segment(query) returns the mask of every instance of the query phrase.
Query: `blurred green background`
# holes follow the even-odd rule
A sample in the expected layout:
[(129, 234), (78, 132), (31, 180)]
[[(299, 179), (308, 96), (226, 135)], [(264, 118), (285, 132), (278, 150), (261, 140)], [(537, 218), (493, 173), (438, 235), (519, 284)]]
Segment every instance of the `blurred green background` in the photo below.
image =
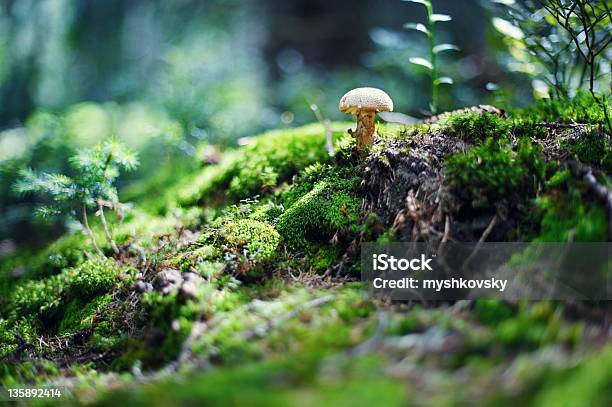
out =
[[(424, 10), (418, 5), (399, 1), (299, 0), (257, 2), (230, 0), (187, 0), (165, 1), (114, 0), (106, 1), (60, 0), (2, 0), (0, 8), (0, 92), (3, 102), (0, 108), (0, 127), (20, 126), (36, 110), (62, 111), (73, 104), (88, 101), (127, 104), (139, 102), (124, 108), (141, 117), (163, 114), (175, 120), (189, 136), (214, 140), (237, 137), (263, 129), (313, 120), (306, 102), (319, 103), (326, 116), (341, 117), (336, 108), (338, 97), (349, 88), (365, 84), (389, 89), (400, 111), (416, 114), (427, 107), (425, 83), (421, 69), (408, 63), (408, 58), (425, 53), (425, 43), (419, 35), (401, 28), (405, 22), (423, 20)], [(489, 94), (486, 83), (504, 83), (511, 78), (495, 58), (495, 39), (488, 18), (489, 11), (476, 0), (442, 0), (435, 2), (436, 12), (451, 14), (455, 18), (441, 29), (439, 42), (455, 42), (461, 49), (460, 54), (448, 56), (443, 68), (458, 84), (442, 93), (445, 108), (482, 102)], [(75, 110), (75, 120), (91, 115), (95, 120), (103, 113), (90, 106)], [(531, 92), (528, 86), (514, 89), (513, 97), (523, 102), (528, 100)], [(105, 111), (113, 106), (98, 106)]]

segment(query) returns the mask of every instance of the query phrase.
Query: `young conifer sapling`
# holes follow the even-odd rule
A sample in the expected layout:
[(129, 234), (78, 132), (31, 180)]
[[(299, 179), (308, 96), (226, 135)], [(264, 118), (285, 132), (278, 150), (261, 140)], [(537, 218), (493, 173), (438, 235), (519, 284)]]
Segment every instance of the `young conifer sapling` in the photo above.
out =
[(119, 249), (114, 241), (104, 212), (106, 208), (120, 214), (124, 206), (119, 202), (117, 190), (114, 184), (121, 170), (129, 171), (135, 169), (138, 165), (138, 160), (135, 153), (126, 148), (124, 144), (114, 139), (111, 139), (100, 143), (92, 148), (82, 150), (70, 159), (70, 164), (75, 174), (71, 177), (63, 174), (49, 173), (40, 173), (30, 169), (21, 170), (21, 177), (14, 187), (15, 191), (22, 194), (34, 193), (46, 196), (51, 199), (37, 209), (37, 214), (43, 218), (60, 217), (68, 215), (78, 219), (97, 253), (103, 255), (102, 251), (97, 243), (88, 221), (88, 213), (93, 210), (99, 218), (105, 235), (108, 242), (115, 254), (119, 253)]

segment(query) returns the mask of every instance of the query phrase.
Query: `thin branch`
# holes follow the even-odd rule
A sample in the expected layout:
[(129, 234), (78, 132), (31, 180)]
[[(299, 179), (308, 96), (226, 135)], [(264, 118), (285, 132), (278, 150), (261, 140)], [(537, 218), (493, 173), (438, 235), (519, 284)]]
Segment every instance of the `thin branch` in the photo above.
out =
[(449, 239), (451, 230), (450, 219), (449, 215), (446, 215), (445, 218), (445, 223), (444, 232), (442, 240), (442, 243), (446, 243)]
[(462, 268), (465, 269), (475, 257), (479, 252), (482, 246), (498, 222), (498, 216), (499, 215), (495, 214), (481, 236), (472, 252), (468, 258), (464, 262)]
[(333, 157), (335, 153), (332, 136), (331, 124), (329, 120), (324, 118), (318, 106), (314, 103), (309, 105), (309, 107), (314, 114), (317, 119), (325, 129), (326, 141), (326, 149), (329, 155)]
[(113, 239), (109, 229), (108, 226), (105, 216), (102, 202), (98, 201), (98, 216), (100, 217), (104, 232), (106, 236), (107, 240), (110, 244), (115, 254), (119, 254), (119, 249)]
[(82, 208), (82, 220), (84, 228), (86, 233), (90, 239), (94, 247), (94, 248), (99, 255), (104, 256), (104, 254), (98, 245), (94, 237), (92, 230), (90, 229), (88, 221), (86, 205), (84, 203), (81, 208)]

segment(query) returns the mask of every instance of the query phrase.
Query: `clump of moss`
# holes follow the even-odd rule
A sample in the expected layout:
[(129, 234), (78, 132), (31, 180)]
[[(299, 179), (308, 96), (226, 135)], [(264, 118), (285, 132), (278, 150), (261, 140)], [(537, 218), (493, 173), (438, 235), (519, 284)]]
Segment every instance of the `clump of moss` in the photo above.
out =
[(283, 240), (291, 247), (299, 247), (312, 241), (317, 242), (329, 240), (336, 231), (344, 229), (349, 232), (356, 233), (359, 229), (359, 220), (362, 214), (361, 209), (361, 200), (356, 193), (361, 180), (357, 177), (342, 178), (337, 175), (333, 175), (315, 183), (311, 190), (294, 202), (281, 216), (278, 221), (277, 229)]
[(481, 299), (474, 302), (473, 313), (477, 319), (487, 325), (494, 326), (508, 319), (514, 315), (513, 309), (506, 303), (500, 300)]
[(262, 222), (270, 223), (274, 223), (283, 212), (283, 207), (272, 202), (270, 202), (254, 206), (249, 216), (249, 218)]
[(270, 258), (275, 252), (280, 240), (278, 232), (269, 224), (252, 219), (238, 219), (240, 220), (231, 221), (222, 224), (218, 231), (220, 237), (224, 239), (230, 247), (236, 250), (245, 250), (256, 260), (262, 260)]
[(283, 190), (279, 197), (279, 200), (284, 207), (287, 208), (291, 206), (299, 199), (311, 191), (316, 183), (328, 177), (332, 172), (332, 165), (316, 163), (305, 168), (298, 176), (294, 177), (293, 182), (287, 190)]
[(508, 136), (512, 126), (512, 122), (496, 115), (488, 113), (483, 113), (461, 112), (463, 113), (452, 114), (441, 124), (443, 132), (466, 141), (475, 142), (482, 142), (489, 138), (498, 139), (502, 139)]
[(103, 258), (94, 258), (86, 261), (77, 267), (66, 269), (60, 273), (43, 279), (28, 281), (16, 287), (9, 301), (12, 310), (18, 316), (50, 315), (73, 299), (88, 299), (109, 291), (119, 280), (118, 270), (113, 260)]
[(591, 130), (580, 138), (577, 143), (569, 146), (569, 150), (574, 154), (579, 161), (596, 168), (600, 168), (604, 171), (608, 172), (612, 172), (612, 144), (610, 140), (610, 136), (595, 130)]
[(226, 263), (225, 271), (235, 271), (239, 274), (254, 277), (262, 272), (261, 265), (273, 257), (280, 242), (280, 237), (273, 224), (267, 221), (278, 208), (274, 205), (262, 204), (254, 201), (240, 205), (230, 206), (206, 228), (196, 242), (196, 248), (190, 247), (170, 261), (170, 265), (177, 266), (183, 269), (189, 268), (198, 269), (202, 264), (204, 269), (210, 271), (206, 264), (215, 267), (218, 262)]
[[(126, 352), (115, 363), (117, 367), (130, 368), (136, 361), (140, 361), (147, 366), (158, 366), (177, 357), (184, 341), (188, 335), (194, 320), (202, 310), (194, 301), (182, 301), (176, 292), (167, 295), (155, 291), (144, 294), (141, 298), (144, 313), (147, 317), (146, 342), (134, 341), (129, 344)], [(154, 351), (149, 347), (152, 342), (156, 345)]]
[(2, 358), (9, 354), (17, 348), (19, 344), (18, 338), (31, 343), (35, 343), (40, 329), (40, 322), (32, 319), (33, 318), (19, 317), (20, 318), (0, 319), (0, 358)]
[(543, 178), (545, 170), (545, 164), (540, 155), (538, 149), (527, 140), (521, 141), (515, 150), (504, 140), (496, 140), (489, 138), (484, 144), (473, 147), (465, 153), (456, 154), (447, 158), (444, 163), (448, 182), (460, 198), (467, 200), (475, 207), (487, 207), (500, 200), (508, 200), (519, 192), (532, 194), (535, 189), (537, 182)]
[(324, 271), (337, 264), (342, 254), (342, 252), (340, 248), (336, 246), (321, 244), (323, 245), (314, 245), (309, 252), (313, 253), (309, 256), (309, 263), (315, 270), (320, 272)]
[(36, 280), (29, 280), (16, 286), (11, 293), (3, 310), (5, 319), (0, 319), (0, 351), (2, 355), (16, 347), (16, 336), (31, 343), (42, 334), (50, 333), (63, 335), (80, 331), (93, 326), (93, 316), (111, 302), (110, 292), (121, 280), (121, 271), (112, 260), (96, 256), (76, 267), (66, 269), (57, 274)]
[(534, 240), (545, 242), (566, 242), (571, 237), (575, 241), (607, 241), (607, 217), (604, 207), (588, 200), (581, 194), (581, 180), (572, 177), (568, 169), (563, 169), (556, 172), (546, 183), (548, 189), (547, 194), (540, 197), (535, 201), (540, 221), (539, 234)]
[[(267, 132), (260, 136), (254, 138), (252, 143), (237, 153), (228, 153), (223, 162), (216, 166), (207, 167), (193, 179), (188, 180), (186, 186), (178, 191), (180, 204), (189, 205), (213, 198), (218, 191), (226, 189), (226, 197), (234, 201), (269, 192), (272, 188), (289, 179), (300, 170), (311, 164), (318, 162), (328, 162), (330, 158), (325, 149), (325, 139), (324, 128), (317, 124), (289, 130)], [(340, 132), (333, 133), (338, 136)]]
[(93, 320), (96, 314), (107, 306), (112, 301), (112, 297), (109, 293), (95, 297), (93, 300), (88, 302), (77, 299), (70, 301), (65, 309), (63, 319), (60, 321), (57, 332), (60, 335), (81, 331), (93, 325)]
[[(83, 235), (79, 233), (65, 235), (56, 240), (43, 249), (33, 253), (32, 252), (16, 253), (12, 256), (8, 256), (0, 260), (0, 275), (5, 276), (9, 275), (14, 269), (23, 269), (23, 277), (32, 279), (44, 277), (57, 273), (65, 268), (75, 266), (83, 262), (86, 258), (86, 251), (92, 247), (87, 239), (83, 239)], [(6, 281), (7, 285), (10, 285), (11, 281)], [(16, 280), (11, 279), (13, 283)]]
[(179, 269), (183, 271), (187, 271), (196, 266), (202, 262), (218, 257), (219, 253), (217, 249), (214, 246), (207, 244), (203, 246), (194, 248), (190, 247), (183, 251), (182, 251), (175, 256), (165, 261), (166, 266)]

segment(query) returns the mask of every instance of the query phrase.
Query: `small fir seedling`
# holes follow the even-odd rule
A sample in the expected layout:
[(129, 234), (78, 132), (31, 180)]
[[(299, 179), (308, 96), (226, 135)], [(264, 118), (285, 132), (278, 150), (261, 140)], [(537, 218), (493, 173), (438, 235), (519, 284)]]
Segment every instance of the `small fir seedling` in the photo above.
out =
[(43, 218), (49, 218), (69, 215), (78, 219), (97, 252), (102, 254), (89, 225), (87, 214), (93, 210), (100, 219), (105, 235), (114, 252), (118, 254), (119, 250), (112, 237), (104, 212), (105, 208), (121, 214), (123, 206), (119, 201), (117, 191), (114, 183), (122, 170), (130, 171), (138, 167), (138, 160), (136, 154), (128, 149), (119, 141), (112, 139), (100, 143), (92, 148), (82, 150), (76, 155), (71, 158), (70, 163), (76, 174), (72, 177), (63, 174), (45, 173), (40, 173), (30, 169), (21, 170), (21, 177), (14, 186), (15, 191), (22, 194), (31, 193), (46, 195), (51, 198), (50, 202), (37, 208), (37, 214)]
[(454, 84), (452, 78), (445, 76), (439, 76), (438, 61), (438, 54), (450, 51), (457, 51), (460, 49), (456, 45), (445, 43), (436, 45), (436, 24), (440, 22), (447, 22), (452, 20), (450, 15), (435, 13), (433, 7), (432, 1), (428, 0), (400, 0), (405, 2), (421, 4), (425, 7), (427, 15), (427, 20), (425, 24), (421, 23), (408, 23), (404, 24), (404, 28), (418, 31), (426, 35), (428, 39), (429, 54), (427, 58), (421, 57), (411, 57), (409, 60), (410, 63), (421, 66), (427, 69), (431, 84), (431, 99), (429, 105), (430, 113), (437, 114), (439, 104), (438, 97), (438, 87), (443, 84)]

